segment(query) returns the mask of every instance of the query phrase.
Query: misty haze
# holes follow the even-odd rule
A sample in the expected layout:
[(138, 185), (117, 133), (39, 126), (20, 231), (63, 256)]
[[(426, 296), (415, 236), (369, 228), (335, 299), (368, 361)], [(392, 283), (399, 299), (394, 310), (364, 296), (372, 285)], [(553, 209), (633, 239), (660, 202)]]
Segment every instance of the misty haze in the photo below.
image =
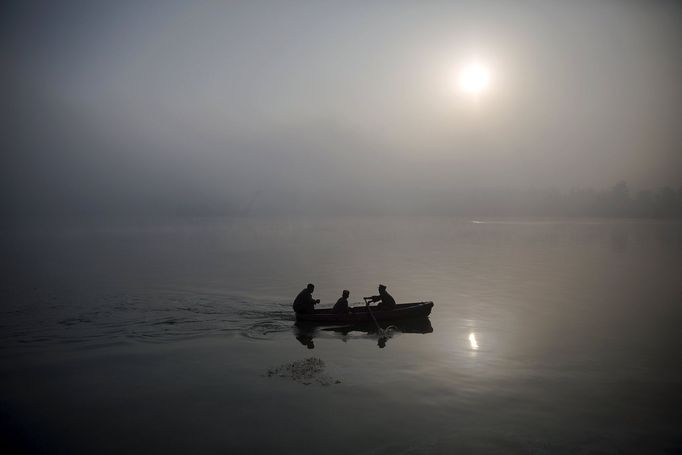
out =
[(682, 306), (682, 59), (682, 4), (672, 1), (366, 1), (103, 2), (11, 0), (0, 4), (1, 107), (0, 112), (0, 452), (5, 453), (351, 453), (355, 454), (438, 453), (601, 454), (682, 453)]

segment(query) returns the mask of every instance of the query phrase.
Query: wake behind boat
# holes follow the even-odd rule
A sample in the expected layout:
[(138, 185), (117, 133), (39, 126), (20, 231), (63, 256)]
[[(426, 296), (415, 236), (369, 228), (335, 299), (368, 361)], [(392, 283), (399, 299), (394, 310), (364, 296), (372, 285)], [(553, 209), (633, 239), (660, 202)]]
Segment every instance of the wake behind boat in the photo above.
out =
[[(308, 313), (296, 313), (296, 321), (302, 321), (320, 323), (353, 323), (372, 322), (372, 313), (377, 321), (382, 321), (426, 317), (430, 314), (434, 304), (432, 301), (396, 304), (394, 308), (386, 310), (381, 310), (376, 306), (365, 306), (351, 307), (347, 313), (338, 313), (331, 309), (318, 309)], [(371, 308), (371, 313), (367, 310)]]

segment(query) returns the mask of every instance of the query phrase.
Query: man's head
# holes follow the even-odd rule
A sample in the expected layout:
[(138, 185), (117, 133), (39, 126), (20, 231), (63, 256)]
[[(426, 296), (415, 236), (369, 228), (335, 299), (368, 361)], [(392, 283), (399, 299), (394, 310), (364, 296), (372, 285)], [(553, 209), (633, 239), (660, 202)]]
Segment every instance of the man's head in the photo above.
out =
[(315, 287), (312, 283), (309, 283), (306, 288), (311, 294), (314, 291)]
[(382, 284), (381, 283), (378, 287), (379, 292), (385, 291), (386, 290), (386, 286)]
[(343, 290), (342, 294), (343, 298), (348, 298), (349, 296), (349, 291), (347, 290)]

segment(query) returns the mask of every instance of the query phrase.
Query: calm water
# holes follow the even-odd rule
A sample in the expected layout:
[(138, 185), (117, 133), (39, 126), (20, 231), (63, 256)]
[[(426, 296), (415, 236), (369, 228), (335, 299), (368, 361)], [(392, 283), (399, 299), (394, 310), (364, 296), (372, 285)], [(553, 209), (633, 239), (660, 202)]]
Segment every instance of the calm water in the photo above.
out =
[[(442, 218), (261, 218), (43, 226), (2, 230), (0, 341), (0, 449), (42, 453), (247, 453), (562, 453), (682, 453), (682, 277), (682, 224), (591, 220), (481, 220)], [(397, 330), (381, 350), (375, 332), (296, 329), (290, 309), (291, 300), (309, 281), (317, 284), (316, 296), (330, 305), (346, 287), (356, 303), (384, 282), (398, 301), (434, 300), (430, 326)], [(325, 386), (266, 376), (268, 369), (314, 356), (326, 362), (325, 373), (341, 383)]]

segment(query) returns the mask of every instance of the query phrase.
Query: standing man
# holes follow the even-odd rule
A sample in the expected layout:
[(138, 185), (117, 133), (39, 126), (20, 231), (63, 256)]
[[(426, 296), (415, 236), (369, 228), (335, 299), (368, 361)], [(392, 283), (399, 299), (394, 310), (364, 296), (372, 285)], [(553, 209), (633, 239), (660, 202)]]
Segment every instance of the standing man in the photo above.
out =
[(293, 303), (293, 308), (296, 313), (312, 313), (314, 310), (314, 305), (321, 301), (313, 299), (312, 294), (314, 290), (314, 285), (310, 282), (305, 289), (304, 289), (298, 294)]

